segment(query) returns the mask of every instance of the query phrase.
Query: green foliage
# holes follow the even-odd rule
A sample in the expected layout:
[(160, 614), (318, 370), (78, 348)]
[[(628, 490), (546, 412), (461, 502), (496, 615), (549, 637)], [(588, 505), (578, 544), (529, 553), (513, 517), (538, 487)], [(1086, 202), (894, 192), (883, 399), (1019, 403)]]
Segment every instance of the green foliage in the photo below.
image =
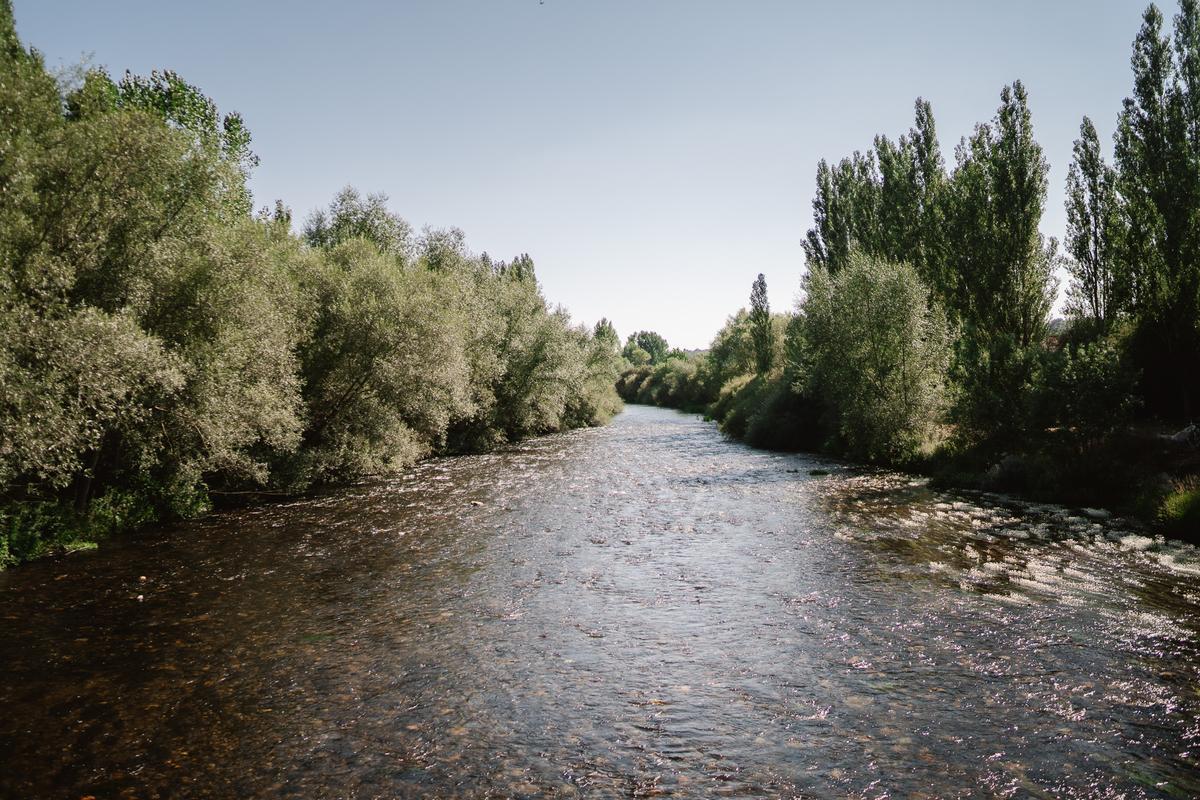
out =
[(879, 221), (881, 190), (876, 160), (873, 152), (864, 154), (857, 151), (849, 158), (844, 159), (832, 168), (824, 159), (817, 166), (817, 189), (813, 202), (815, 227), (808, 232), (804, 246), (809, 264), (835, 272), (847, 264), (851, 254), (856, 248), (875, 253), (880, 242)]
[(948, 226), (953, 243), (955, 284), (951, 296), (951, 308), (959, 319), (975, 330), (980, 347), (990, 349), (993, 339), (1013, 339), (1018, 350), (1042, 343), (1056, 288), (1053, 273), (1056, 262), (1054, 241), (1045, 242), (1038, 229), (1044, 208), (1048, 166), (1040, 146), (1034, 141), (1026, 91), (1019, 81), (1003, 89), (1000, 107), (993, 122), (978, 125), (974, 134), (957, 148), (958, 162), (949, 187)]
[(1136, 358), (1143, 371), (1142, 391), (1149, 410), (1177, 418), (1191, 417), (1200, 391), (1200, 97), (1200, 4), (1195, 0), (1182, 0), (1172, 39), (1163, 34), (1163, 14), (1152, 4), (1146, 11), (1133, 47), (1134, 96), (1126, 99), (1115, 137), (1116, 183), (1121, 200), (1124, 234), (1119, 254), (1122, 272), (1128, 275), (1130, 303), (1137, 328), (1134, 344)]
[[(195, 149), (204, 153), (210, 164), (219, 167), (216, 171), (221, 185), (220, 190), (232, 216), (246, 215), (251, 209), (251, 196), (245, 184), (250, 172), (258, 163), (258, 158), (250, 149), (251, 135), (240, 114), (235, 112), (220, 116), (214, 101), (195, 86), (188, 83), (172, 70), (154, 71), (147, 77), (126, 73), (114, 92), (102, 84), (109, 79), (104, 73), (94, 72), (85, 85), (92, 102), (82, 106), (91, 111), (109, 112), (113, 101), (116, 108), (147, 112), (165, 121), (169, 127), (184, 134)], [(81, 106), (78, 98), (67, 97), (69, 111), (78, 114)], [(100, 104), (95, 104), (97, 98), (104, 98)]]
[(955, 437), (960, 445), (997, 453), (1014, 443), (1021, 441), (1029, 432), (1029, 412), (1037, 369), (1042, 350), (1036, 347), (1021, 347), (1015, 335), (1005, 334), (986, 335), (976, 327), (967, 326), (955, 343), (951, 372), (951, 407), (947, 416), (955, 426)]
[(815, 226), (806, 235), (804, 247), (809, 265), (823, 267), (834, 274), (848, 263), (854, 250), (885, 259), (910, 262), (939, 298), (945, 299), (952, 281), (945, 262), (944, 223), (947, 178), (938, 140), (931, 105), (919, 97), (915, 102), (915, 126), (895, 143), (883, 136), (876, 136), (872, 153), (855, 153), (832, 168), (823, 160), (817, 167), (817, 190), (813, 201)]
[(404, 262), (412, 257), (411, 225), (387, 208), (387, 194), (377, 193), (364, 197), (353, 187), (347, 186), (338, 193), (328, 209), (314, 211), (305, 222), (303, 237), (310, 246), (331, 249), (355, 239), (364, 239), (375, 245), (379, 250)]
[(651, 363), (651, 355), (645, 350), (633, 343), (627, 343), (622, 352), (622, 356), (628, 363), (634, 367), (646, 366)]
[(0, 317), (0, 331), (5, 345), (0, 350), (0, 426), (5, 432), (5, 446), (0, 451), (0, 481), (7, 484), (21, 481), (56, 489), (66, 488), (92, 459), (110, 433), (146, 425), (157, 405), (175, 396), (184, 384), (183, 363), (167, 353), (162, 343), (144, 333), (128, 315), (113, 316), (88, 307), (54, 319), (40, 318), (23, 308), (7, 309)]
[(767, 294), (767, 288), (764, 275), (760, 273), (755, 280), (750, 297), (750, 307), (749, 318), (754, 349), (756, 371), (761, 374), (769, 372), (775, 360), (775, 341), (772, 329), (770, 311)]
[(717, 333), (709, 347), (702, 375), (708, 394), (715, 398), (723, 385), (733, 378), (752, 372), (755, 368), (755, 350), (753, 324), (748, 313), (741, 308), (736, 314), (728, 318), (721, 330)]
[[(913, 128), (896, 140), (876, 135), (871, 149), (817, 165), (812, 224), (803, 244), (807, 258), (806, 298), (795, 315), (770, 317), (762, 277), (754, 286), (750, 307), (729, 318), (708, 349), (685, 371), (660, 369), (647, 351), (631, 343), (625, 354), (634, 365), (617, 384), (626, 399), (704, 410), (728, 434), (763, 446), (820, 447), (871, 459), (939, 467), (959, 482), (1094, 503), (1139, 496), (1161, 498), (1147, 474), (1191, 472), (1194, 465), (1147, 444), (1159, 424), (1153, 418), (1192, 419), (1200, 393), (1200, 0), (1182, 0), (1170, 34), (1157, 7), (1148, 7), (1133, 47), (1133, 91), (1119, 116), (1112, 167), (1105, 163), (1096, 127), (1084, 117), (1067, 178), (1066, 258), (1040, 232), (1047, 190), (1048, 164), (1034, 135), (1027, 91), (1019, 81), (1003, 89), (996, 114), (960, 142), (950, 175), (941, 158), (931, 106), (918, 98)], [(1059, 265), (1072, 276), (1067, 296), (1069, 324), (1049, 322)], [(1193, 518), (1197, 506), (1193, 487), (1175, 492), (1161, 521)], [(773, 357), (766, 358), (768, 318)]]
[(203, 512), (220, 493), (286, 490), (395, 471), (430, 453), (487, 447), (537, 433), (601, 423), (621, 408), (614, 385), (621, 364), (618, 336), (607, 320), (589, 332), (545, 304), (528, 254), (506, 264), (470, 254), (461, 230), (428, 230), (414, 243), (408, 223), (387, 209), (385, 197), (346, 189), (308, 221), (303, 239), (292, 235), (286, 205), (252, 219), (245, 177), (256, 162), (245, 125), (237, 114), (221, 116), (212, 100), (170, 70), (114, 82), (101, 70), (84, 71), (74, 87), (62, 91), (36, 54), (22, 49), (12, 26), (11, 5), (0, 3), (0, 242), (0, 566), (80, 546), (112, 530)]
[(756, 391), (739, 394), (736, 398), (736, 406), (744, 406), (746, 411), (735, 410), (723, 421), (726, 431), (730, 432), (735, 425), (728, 420), (734, 415), (745, 416), (744, 431), (740, 438), (753, 446), (782, 451), (819, 450), (824, 444), (819, 423), (821, 412), (819, 405), (813, 398), (795, 392), (791, 381), (787, 375), (775, 375), (760, 384)]
[(1127, 276), (1116, 256), (1122, 240), (1122, 224), (1114, 170), (1103, 161), (1096, 129), (1089, 118), (1084, 117), (1080, 130), (1080, 138), (1074, 143), (1074, 158), (1068, 172), (1066, 205), (1068, 221), (1066, 248), (1070, 257), (1067, 266), (1073, 280), (1068, 293), (1069, 311), (1076, 317), (1094, 320), (1101, 329), (1106, 328), (1125, 309), (1129, 290)]
[(1160, 503), (1156, 516), (1156, 520), (1166, 532), (1195, 539), (1200, 531), (1200, 478), (1193, 475), (1171, 483), (1170, 490)]
[[(746, 374), (732, 378), (722, 385), (708, 411), (709, 417), (717, 423), (721, 431), (727, 436), (737, 439), (745, 439), (752, 419), (759, 417), (767, 383), (766, 379), (758, 375)], [(768, 441), (760, 439), (754, 445), (771, 449), (773, 445)], [(811, 424), (816, 422), (815, 417), (807, 421)]]
[(943, 406), (943, 380), (949, 357), (949, 334), (942, 311), (927, 305), (928, 290), (912, 267), (852, 253), (849, 262), (835, 275), (818, 266), (811, 269), (805, 285), (804, 322), (804, 353), (796, 383), (802, 394), (821, 399), (835, 436), (849, 453), (872, 459), (900, 460), (912, 455), (929, 438)]
[(619, 354), (621, 349), (620, 338), (612, 322), (606, 318), (601, 318), (593, 328), (592, 335), (599, 349), (606, 353)]
[(723, 388), (732, 381), (740, 379), (743, 384), (758, 368), (755, 334), (768, 337), (766, 349), (772, 360), (767, 369), (773, 370), (780, 354), (784, 352), (784, 340), (791, 316), (782, 314), (770, 315), (765, 306), (765, 280), (763, 284), (765, 317), (759, 316), (756, 321), (744, 308), (729, 318), (706, 352), (699, 354), (690, 354), (677, 350), (668, 351), (665, 359), (656, 365), (631, 359), (637, 352), (627, 346), (624, 359), (630, 365), (621, 375), (616, 388), (621, 397), (628, 402), (665, 406), (709, 414), (721, 421), (727, 409), (722, 404)]
[(111, 534), (153, 521), (153, 510), (137, 492), (113, 491), (96, 500), (84, 513), (68, 505), (54, 501), (38, 500), (0, 504), (0, 569), (44, 556), (95, 548), (97, 541)]
[(820, 409), (811, 399), (794, 391), (790, 379), (780, 374), (769, 376), (757, 374), (737, 376), (724, 384), (709, 410), (710, 416), (718, 421), (721, 431), (728, 436), (742, 440), (756, 447), (784, 451), (819, 450), (824, 444), (819, 423)]
[(63, 548), (78, 539), (79, 521), (69, 508), (56, 502), (7, 503), (0, 507), (0, 569), (27, 561)]
[(1129, 327), (1124, 326), (1095, 341), (1070, 344), (1059, 351), (1045, 353), (1034, 379), (1034, 394), (1035, 412), (1040, 428), (1059, 426), (1080, 449), (1098, 443), (1128, 423), (1137, 407), (1136, 390), (1138, 375), (1129, 358)]
[(624, 400), (641, 404), (656, 405), (694, 411), (702, 411), (708, 401), (702, 384), (698, 379), (698, 372), (703, 359), (675, 358), (656, 366), (645, 365), (625, 370), (617, 381), (617, 391)]
[[(648, 363), (654, 365), (660, 364), (668, 358), (670, 348), (666, 340), (660, 335), (651, 331), (639, 331), (628, 337), (623, 354), (632, 363)], [(643, 361), (641, 353), (645, 353), (648, 357), (648, 361)]]
[(955, 244), (951, 268), (956, 280), (950, 293), (952, 316), (962, 322), (962, 336), (956, 348), (955, 376), (957, 387), (953, 417), (961, 439), (979, 444), (1010, 441), (1022, 435), (1034, 365), (1047, 332), (1048, 316), (1055, 293), (1056, 241), (1045, 241), (1038, 229), (1044, 206), (1048, 165), (1033, 135), (1026, 91), (1019, 81), (1001, 91), (1001, 105), (993, 122), (977, 126), (975, 133), (958, 147), (958, 162), (948, 189), (947, 215), (950, 240)]
[(750, 419), (759, 408), (767, 382), (764, 377), (754, 374), (747, 374), (732, 378), (722, 386), (711, 411), (713, 418), (717, 420), (721, 431), (729, 437), (739, 439), (745, 436)]
[(590, 335), (584, 328), (572, 328), (571, 335), (575, 344), (584, 354), (582, 379), (577, 385), (581, 391), (574, 391), (568, 401), (562, 427), (596, 426), (605, 423), (622, 410), (623, 405), (615, 387), (622, 364), (620, 352), (620, 339), (611, 323), (606, 319), (601, 319), (594, 327)]
[(347, 476), (388, 473), (428, 454), (454, 418), (468, 409), (467, 370), (460, 326), (456, 324), (452, 309), (439, 300), (438, 277), (427, 271), (407, 272), (367, 240), (359, 239), (342, 244), (323, 257), (303, 259), (299, 276), (309, 326), (298, 348), (307, 420), (300, 459), (304, 480), (328, 481)]

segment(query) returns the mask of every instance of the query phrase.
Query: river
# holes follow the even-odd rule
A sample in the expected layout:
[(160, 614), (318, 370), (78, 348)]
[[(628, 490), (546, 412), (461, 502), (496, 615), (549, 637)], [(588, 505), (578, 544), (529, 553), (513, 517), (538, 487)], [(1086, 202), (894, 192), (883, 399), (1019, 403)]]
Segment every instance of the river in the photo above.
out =
[(1009, 797), (1122, 798), (1200, 796), (1200, 551), (1067, 510), (933, 491), (915, 479), (803, 455), (773, 454), (729, 442), (698, 417), (634, 405), (606, 427), (541, 438), (495, 454), (426, 461), (402, 477), (290, 502), (225, 513), (107, 543), (99, 550), (0, 573), (0, 798), (349, 797)]

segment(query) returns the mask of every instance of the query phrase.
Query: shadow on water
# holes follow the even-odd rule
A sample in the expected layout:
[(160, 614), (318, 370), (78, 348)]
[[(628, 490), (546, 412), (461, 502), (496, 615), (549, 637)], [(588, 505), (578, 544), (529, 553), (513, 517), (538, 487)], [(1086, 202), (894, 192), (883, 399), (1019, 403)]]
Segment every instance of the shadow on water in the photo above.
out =
[(1200, 557), (1194, 548), (1154, 540), (1118, 520), (1094, 520), (1068, 510), (935, 492), (902, 475), (843, 467), (825, 460), (757, 451), (726, 441), (699, 418), (633, 406), (610, 426), (531, 441), (501, 453), (426, 462), (400, 478), (280, 505), (228, 513), (114, 543), (93, 554), (31, 565), (0, 575), (0, 655), (6, 668), (0, 690), (0, 796), (192, 797), (599, 796), (1191, 797), (1200, 794)]

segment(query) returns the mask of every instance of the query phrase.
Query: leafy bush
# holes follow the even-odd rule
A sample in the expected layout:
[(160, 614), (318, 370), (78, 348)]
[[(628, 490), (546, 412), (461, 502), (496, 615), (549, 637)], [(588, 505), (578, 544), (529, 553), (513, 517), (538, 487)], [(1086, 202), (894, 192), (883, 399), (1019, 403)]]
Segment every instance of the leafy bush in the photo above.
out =
[(751, 445), (768, 449), (786, 451), (819, 450), (823, 441), (819, 422), (820, 408), (812, 399), (793, 390), (790, 379), (781, 375), (767, 383), (757, 395), (755, 406), (746, 420), (744, 440)]
[(219, 115), (214, 102), (170, 70), (113, 82), (103, 70), (90, 70), (70, 92), (59, 87), (36, 52), (21, 48), (7, 4), (0, 4), (0, 279), (0, 564), (13, 563), (115, 530), (203, 511), (217, 492), (302, 489), (312, 484), (389, 473), (431, 453), (482, 449), (533, 434), (601, 423), (621, 408), (613, 385), (621, 362), (618, 337), (608, 322), (587, 331), (545, 302), (527, 254), (506, 263), (469, 253), (461, 230), (427, 230), (415, 241), (409, 224), (386, 208), (386, 197), (345, 189), (295, 237), (285, 205), (251, 218), (247, 176), (257, 161), (240, 115)]
[(931, 433), (944, 405), (944, 377), (949, 358), (949, 333), (942, 311), (929, 305), (929, 291), (911, 267), (854, 253), (845, 267), (835, 274), (814, 266), (807, 279), (803, 329), (804, 343), (796, 388), (821, 402), (833, 429), (829, 431), (848, 453), (870, 459), (902, 460), (912, 456)]
[(1131, 364), (1128, 355), (1128, 328), (1119, 328), (1114, 332), (1089, 342), (1069, 343), (1061, 351), (1044, 353), (1034, 377), (1032, 405), (1036, 429), (1061, 425), (1078, 447), (1098, 442), (1129, 421), (1137, 407), (1136, 392), (1138, 374)]
[(711, 409), (711, 414), (719, 423), (721, 431), (732, 438), (739, 439), (744, 438), (752, 416), (757, 412), (767, 389), (767, 379), (757, 374), (746, 374), (732, 379), (723, 386), (718, 399)]
[(630, 367), (617, 380), (616, 388), (621, 397), (629, 402), (675, 408), (696, 412), (702, 412), (710, 400), (706, 393), (704, 367), (706, 362), (705, 358), (673, 357), (656, 366), (646, 365)]
[(1161, 525), (1165, 532), (1194, 539), (1200, 539), (1200, 476), (1192, 475), (1183, 479), (1172, 482), (1170, 493), (1162, 500), (1157, 513), (1157, 522)]

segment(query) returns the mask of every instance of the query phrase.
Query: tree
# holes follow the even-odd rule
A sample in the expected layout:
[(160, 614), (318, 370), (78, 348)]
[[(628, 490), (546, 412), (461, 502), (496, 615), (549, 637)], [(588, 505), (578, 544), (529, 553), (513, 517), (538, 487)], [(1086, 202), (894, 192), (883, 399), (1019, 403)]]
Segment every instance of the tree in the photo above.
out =
[(568, 402), (565, 414), (571, 426), (593, 426), (605, 422), (621, 409), (621, 401), (616, 389), (616, 384), (621, 372), (622, 361), (619, 338), (611, 322), (603, 317), (589, 333), (585, 328), (573, 328), (571, 334), (575, 345), (586, 354), (582, 378), (575, 385), (575, 390)]
[(915, 102), (914, 126), (895, 143), (882, 136), (875, 137), (875, 153), (879, 165), (880, 191), (880, 235), (876, 255), (887, 259), (911, 263), (922, 279), (931, 289), (931, 296), (944, 300), (947, 296), (944, 256), (944, 216), (943, 199), (947, 178), (938, 140), (931, 105), (919, 97)]
[(943, 197), (946, 177), (930, 103), (918, 98), (915, 103), (915, 125), (895, 142), (882, 135), (874, 137), (874, 150), (865, 154), (857, 152), (834, 167), (823, 161), (818, 165), (816, 194), (813, 202), (815, 223), (803, 244), (809, 265), (821, 265), (835, 272), (847, 263), (853, 250), (884, 258), (912, 263), (937, 297), (946, 297)]
[(934, 296), (944, 305), (949, 295), (948, 289), (946, 244), (944, 236), (945, 218), (944, 199), (948, 178), (938, 138), (931, 104), (919, 97), (915, 102), (915, 120), (906, 143), (910, 150), (914, 168), (911, 174), (914, 185), (911, 194), (915, 203), (911, 210), (917, 222), (918, 234), (914, 251), (910, 253), (895, 253), (894, 258), (911, 262), (920, 276), (930, 287)]
[(347, 186), (337, 194), (327, 210), (313, 211), (305, 222), (303, 236), (311, 246), (332, 249), (357, 237), (373, 243), (381, 252), (406, 263), (412, 256), (411, 225), (387, 208), (388, 196), (382, 192), (363, 196), (353, 187)]
[(0, 429), (17, 437), (30, 426), (52, 425), (60, 440), (47, 450), (31, 435), (16, 449), (0, 442), (0, 450), (18, 454), (2, 468), (3, 498), (42, 503), (68, 492), (74, 509), (88, 514), (93, 500), (124, 494), (134, 504), (163, 515), (202, 507), (206, 485), (222, 481), (265, 482), (270, 451), (295, 449), (299, 429), (292, 288), (274, 255), (272, 235), (245, 216), (244, 172), (251, 164), (247, 133), (232, 123), (222, 126), (210, 99), (172, 74), (145, 81), (128, 76), (119, 88), (100, 70), (87, 73), (81, 86), (52, 105), (40, 61), (6, 52), (1, 91), (13, 91), (11, 119), (20, 124), (5, 145), (20, 153), (0, 193), (3, 313), (0, 353), (7, 391), (0, 403)]
[(281, 202), (251, 218), (246, 176), (256, 162), (242, 118), (218, 113), (214, 101), (169, 70), (114, 82), (101, 70), (81, 71), (72, 88), (60, 88), (35, 51), (25, 51), (15, 33), (10, 0), (0, 0), (0, 279), (0, 568), (94, 532), (198, 513), (216, 492), (276, 491), (394, 471), (429, 453), (484, 448), (528, 435), (602, 422), (621, 408), (614, 386), (620, 361), (618, 334), (605, 319), (591, 332), (545, 302), (527, 253), (506, 264), (470, 254), (462, 230), (426, 230), (415, 243), (408, 223), (388, 210), (385, 197), (344, 189), (327, 209), (312, 214), (301, 238), (291, 233), (291, 211)]
[(612, 322), (606, 318), (601, 318), (594, 326), (592, 334), (593, 338), (598, 344), (610, 349), (615, 353), (620, 352), (620, 339)]
[(632, 365), (636, 367), (650, 365), (651, 361), (651, 355), (634, 342), (628, 342), (622, 352), (622, 356)]
[[(92, 109), (112, 107), (149, 113), (161, 119), (172, 129), (184, 133), (195, 146), (223, 168), (219, 172), (222, 196), (231, 218), (249, 214), (253, 202), (246, 184), (250, 173), (260, 161), (250, 148), (251, 134), (240, 113), (219, 114), (216, 102), (172, 70), (152, 71), (150, 76), (139, 76), (127, 71), (119, 84), (113, 87), (107, 73), (93, 69), (85, 83), (85, 93), (92, 102)], [(70, 117), (82, 114), (82, 97), (77, 94), (67, 97), (67, 106)]]
[(1073, 280), (1069, 293), (1069, 311), (1076, 316), (1095, 321), (1102, 333), (1123, 309), (1126, 294), (1117, 260), (1120, 234), (1120, 205), (1116, 190), (1116, 174), (1103, 160), (1096, 130), (1091, 120), (1085, 116), (1080, 128), (1080, 137), (1074, 144), (1074, 157), (1068, 173), (1066, 191), (1067, 228), (1066, 249), (1070, 257), (1067, 266)]
[(755, 368), (756, 361), (753, 329), (748, 312), (743, 308), (729, 317), (711, 342), (706, 358), (700, 368), (699, 379), (705, 384), (705, 393), (714, 399), (724, 384), (731, 380), (752, 372)]
[(844, 159), (834, 168), (824, 160), (819, 163), (817, 173), (817, 189), (813, 202), (815, 226), (809, 230), (803, 243), (808, 263), (836, 271), (846, 264), (853, 249), (858, 248), (870, 252), (877, 252), (880, 237), (879, 228), (880, 184), (875, 158), (872, 153), (863, 154), (856, 151), (850, 158)]
[[(418, 260), (427, 270), (448, 274), (452, 274), (472, 270), (476, 267), (467, 244), (465, 232), (456, 227), (440, 229), (425, 226), (417, 243)], [(504, 262), (497, 262), (493, 267), (494, 272), (501, 275), (508, 271)], [(531, 259), (529, 265), (529, 276), (533, 275)]]
[(638, 331), (628, 337), (624, 352), (625, 356), (632, 361), (637, 357), (636, 349), (644, 351), (649, 357), (649, 364), (656, 365), (662, 363), (667, 359), (670, 349), (666, 340), (660, 335), (651, 331)]
[(1142, 390), (1149, 410), (1174, 417), (1191, 417), (1200, 387), (1200, 117), (1200, 4), (1195, 0), (1182, 0), (1175, 24), (1173, 41), (1162, 34), (1163, 16), (1153, 4), (1147, 9), (1133, 47), (1134, 92), (1124, 103), (1115, 139), (1115, 162), (1126, 227), (1121, 256), (1129, 277), (1129, 292), (1136, 323), (1134, 342), (1137, 363), (1143, 369)]
[(1014, 336), (1019, 347), (1027, 347), (1043, 339), (1055, 289), (1053, 277), (1055, 245), (1045, 242), (1039, 230), (1046, 195), (1048, 166), (1040, 146), (1034, 139), (1026, 89), (1019, 81), (1002, 89), (1000, 107), (992, 123), (978, 125), (974, 134), (959, 146), (957, 167), (952, 177), (951, 220), (957, 253), (955, 297), (958, 315), (979, 330), (984, 337)]
[(912, 455), (930, 435), (943, 407), (944, 377), (949, 358), (950, 337), (942, 310), (928, 303), (929, 291), (911, 266), (853, 253), (848, 263), (836, 274), (820, 266), (811, 267), (805, 281), (805, 300), (800, 309), (804, 322), (799, 331), (804, 338), (796, 386), (800, 393), (820, 399), (833, 434), (846, 451), (861, 457), (899, 459)]
[(774, 360), (774, 340), (765, 277), (761, 272), (753, 283), (750, 299), (750, 321), (754, 346), (756, 371), (761, 375), (770, 371)]
[(533, 259), (527, 254), (521, 254), (508, 263), (498, 262), (495, 268), (498, 274), (519, 281), (536, 282), (536, 274)]
[(956, 166), (947, 190), (946, 207), (949, 246), (950, 310), (962, 327), (955, 369), (960, 390), (953, 415), (964, 438), (1010, 441), (1024, 426), (1023, 397), (1033, 376), (1033, 351), (1043, 343), (1056, 288), (1054, 276), (1057, 242), (1043, 239), (1039, 227), (1046, 195), (1048, 167), (1041, 148), (1034, 139), (1027, 95), (1020, 81), (1002, 89), (1000, 107), (993, 121), (978, 125), (973, 135), (959, 144)]

